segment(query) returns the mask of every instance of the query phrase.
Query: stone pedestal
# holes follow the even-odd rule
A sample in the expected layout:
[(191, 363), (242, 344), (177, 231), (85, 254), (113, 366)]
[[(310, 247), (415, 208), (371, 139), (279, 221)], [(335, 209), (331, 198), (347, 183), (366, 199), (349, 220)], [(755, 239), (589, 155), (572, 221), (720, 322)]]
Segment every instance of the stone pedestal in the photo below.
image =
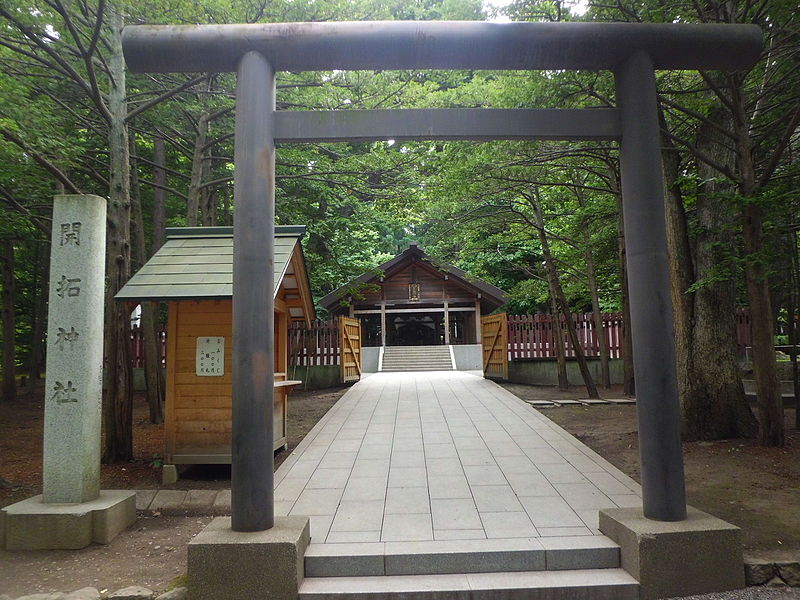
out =
[(79, 195), (61, 195), (54, 199), (51, 253), (46, 372), (43, 463), (43, 496), (46, 503), (80, 503), (94, 500), (99, 494), (100, 470), (101, 417), (106, 226), (106, 200), (97, 196)]
[(236, 532), (231, 530), (231, 517), (217, 517), (205, 529), (188, 543), (188, 576), (190, 593), (193, 600), (296, 600), (304, 574), (304, 554), (310, 540), (308, 517), (291, 516), (275, 518), (275, 526), (271, 529), (259, 532)]
[(745, 586), (741, 538), (741, 530), (737, 527), (689, 506), (686, 521), (667, 522), (645, 519), (640, 508), (602, 509), (599, 515), (599, 530), (620, 546), (622, 568), (639, 581), (641, 600), (649, 600), (696, 595), (741, 588)]
[(70, 504), (53, 504), (43, 503), (41, 495), (8, 506), (0, 510), (0, 549), (17, 550), (80, 549), (94, 543), (107, 544), (119, 533), (136, 521), (136, 495), (134, 491), (120, 490), (106, 490), (100, 492), (97, 498), (89, 502)]

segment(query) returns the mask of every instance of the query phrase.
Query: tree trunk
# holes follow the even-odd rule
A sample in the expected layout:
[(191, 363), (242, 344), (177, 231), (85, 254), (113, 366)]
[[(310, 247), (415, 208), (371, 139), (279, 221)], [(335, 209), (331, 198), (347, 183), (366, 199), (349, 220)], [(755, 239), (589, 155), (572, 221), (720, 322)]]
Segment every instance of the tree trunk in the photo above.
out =
[(156, 165), (153, 172), (153, 177), (155, 185), (153, 195), (153, 235), (152, 252), (155, 253), (165, 242), (166, 213), (165, 208), (165, 199), (166, 193), (163, 187), (166, 181), (164, 166), (165, 166), (165, 150), (163, 138), (157, 137), (154, 140), (154, 162)]
[(582, 346), (578, 338), (574, 323), (559, 278), (556, 266), (551, 254), (544, 226), (544, 218), (540, 203), (532, 199), (531, 203), (533, 207), (537, 225), (536, 229), (538, 233), (548, 278), (552, 290), (556, 291), (554, 300), (560, 314), (564, 316), (567, 333), (574, 350), (579, 367), (589, 398), (596, 399), (600, 397), (588, 367)]
[(792, 375), (795, 404), (795, 427), (800, 430), (800, 373), (798, 351), (800, 343), (800, 324), (799, 320), (800, 304), (800, 260), (798, 256), (797, 237), (796, 230), (789, 233), (790, 245), (790, 262), (791, 266), (790, 291), (790, 302), (787, 317), (789, 332), (789, 342), (792, 346)]
[(763, 243), (762, 208), (754, 203), (749, 203), (745, 206), (743, 228), (746, 253), (750, 260), (746, 262), (745, 270), (753, 336), (752, 344), (753, 364), (758, 406), (759, 422), (759, 444), (766, 446), (783, 446), (785, 442), (784, 432), (782, 398), (777, 373), (773, 333), (773, 322), (766, 271), (759, 255), (762, 251)]
[[(682, 193), (678, 179), (681, 173), (681, 156), (668, 136), (662, 136), (662, 157), (666, 195), (665, 200), (665, 211), (667, 246), (675, 331), (676, 368), (678, 392), (681, 401), (692, 393), (692, 364), (693, 352), (692, 339), (694, 304), (694, 295), (688, 291), (695, 278), (688, 224)], [(660, 113), (661, 126), (665, 130), (667, 126), (662, 113)]]
[(187, 213), (186, 224), (190, 227), (198, 226), (198, 213), (200, 206), (202, 191), (201, 187), (204, 171), (204, 159), (206, 155), (205, 148), (208, 136), (209, 115), (204, 113), (199, 118), (197, 124), (197, 133), (195, 141), (192, 164), (191, 177), (187, 197)]
[(108, 374), (103, 414), (105, 432), (103, 452), (103, 461), (110, 462), (130, 460), (133, 456), (132, 441), (132, 374), (130, 344), (130, 315), (126, 304), (114, 300), (114, 296), (130, 277), (130, 174), (128, 132), (125, 120), (127, 110), (126, 99), (125, 67), (121, 44), (122, 16), (115, 8), (109, 8), (110, 46), (108, 65), (110, 70), (108, 101), (111, 117), (109, 128), (110, 178), (108, 212), (105, 312), (105, 365)]
[[(153, 324), (154, 314), (152, 303), (144, 302), (141, 306), (142, 314), (140, 324), (144, 344), (144, 371), (150, 422), (154, 424), (162, 424), (164, 419), (163, 400), (163, 389), (160, 385), (160, 355), (156, 331)], [(134, 243), (133, 248), (133, 261), (137, 270), (147, 261), (147, 255), (137, 165), (132, 160), (131, 171), (132, 222)], [(135, 142), (131, 141), (131, 151), (135, 156)]]
[(609, 179), (612, 190), (615, 194), (617, 206), (617, 246), (620, 281), (623, 328), (621, 355), (623, 363), (623, 395), (630, 397), (635, 396), (635, 379), (634, 374), (632, 340), (630, 324), (631, 320), (627, 272), (625, 238), (622, 199), (619, 177), (619, 172), (609, 167)]
[(557, 296), (548, 276), (548, 282), (550, 290), (551, 304), (553, 317), (552, 326), (553, 338), (555, 342), (558, 382), (558, 388), (561, 390), (568, 390), (569, 386), (566, 359), (566, 353), (563, 334), (561, 327), (561, 320), (555, 298)]
[(49, 290), (49, 262), (50, 258), (49, 245), (42, 240), (35, 240), (36, 250), (35, 266), (36, 270), (35, 285), (35, 296), (33, 300), (33, 307), (31, 341), (31, 345), (28, 369), (28, 377), (33, 385), (39, 380), (44, 366), (45, 352), (44, 328), (46, 321), (47, 301)]
[[(720, 178), (718, 171), (699, 161), (697, 168), (700, 181), (695, 207), (696, 222), (694, 244), (694, 275), (697, 281), (695, 290), (678, 289), (673, 295), (691, 295), (691, 339), (687, 340), (686, 357), (680, 367), (686, 371), (678, 376), (684, 436), (687, 440), (732, 438), (753, 436), (756, 428), (755, 420), (747, 404), (738, 369), (735, 328), (735, 282), (731, 239), (735, 237), (737, 224), (730, 203), (731, 185)], [(721, 164), (732, 164), (733, 158), (728, 142), (713, 125), (705, 124), (698, 130), (697, 148)], [(723, 110), (718, 110), (709, 115), (709, 119), (723, 129), (728, 118)], [(677, 306), (683, 307), (682, 297)]]
[[(151, 302), (144, 305), (142, 311), (142, 326), (151, 328), (154, 336), (158, 359), (158, 368), (157, 373), (159, 394), (163, 405), (165, 398), (166, 383), (164, 370), (161, 366), (162, 354), (159, 333), (159, 318), (161, 303), (157, 302)], [(166, 221), (165, 198), (166, 192), (162, 189), (156, 188), (154, 195), (153, 220), (153, 235), (152, 250), (153, 254), (164, 245), (166, 238)], [(154, 169), (153, 177), (156, 182), (163, 186), (165, 182), (165, 172), (164, 167), (166, 163), (164, 143), (163, 138), (157, 137), (154, 141), (154, 161), (157, 165)], [(145, 344), (151, 344), (147, 340)]]
[[(767, 271), (765, 265), (763, 237), (763, 208), (754, 198), (756, 191), (756, 182), (752, 143), (750, 139), (751, 123), (747, 123), (744, 91), (734, 84), (731, 88), (731, 102), (734, 114), (729, 117), (730, 123), (728, 130), (735, 132), (736, 148), (736, 165), (739, 176), (739, 193), (744, 202), (742, 225), (745, 253), (745, 276), (753, 337), (752, 343), (753, 367), (756, 386), (758, 413), (758, 435), (760, 444), (766, 446), (783, 446), (785, 442), (783, 406), (774, 347), (774, 324)], [(733, 82), (738, 80), (733, 77), (728, 80)]]
[(2, 296), (3, 344), (2, 400), (6, 402), (10, 402), (16, 400), (16, 325), (15, 312), (16, 294), (15, 275), (14, 244), (12, 240), (5, 239), (0, 242), (2, 267), (2, 279), (3, 283)]
[[(210, 187), (203, 187), (201, 195), (200, 217), (200, 221), (203, 226), (214, 226), (216, 223), (216, 213), (217, 189)], [(210, 153), (205, 151), (203, 163), (203, 180), (209, 181), (213, 173), (213, 161), (207, 155)]]
[[(609, 351), (600, 308), (598, 289), (594, 258), (591, 246), (591, 237), (589, 231), (588, 223), (583, 223), (582, 231), (585, 248), (584, 254), (587, 267), (587, 279), (591, 298), (593, 317), (601, 367), (601, 385), (608, 390), (611, 386), (609, 360)], [(581, 208), (585, 208), (585, 197), (582, 189), (578, 188), (576, 192), (576, 197)]]

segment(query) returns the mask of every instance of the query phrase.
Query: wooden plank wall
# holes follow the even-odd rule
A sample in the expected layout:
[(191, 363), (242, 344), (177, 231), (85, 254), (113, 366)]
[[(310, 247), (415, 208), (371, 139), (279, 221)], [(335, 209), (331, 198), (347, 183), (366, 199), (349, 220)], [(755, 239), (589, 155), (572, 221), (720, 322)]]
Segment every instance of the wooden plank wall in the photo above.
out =
[[(218, 301), (182, 301), (169, 303), (167, 366), (167, 390), (165, 424), (166, 430), (166, 461), (170, 462), (176, 453), (229, 453), (231, 433), (232, 314), (230, 300)], [(224, 376), (220, 377), (199, 377), (195, 374), (196, 338), (205, 336), (225, 336)]]
[[(230, 453), (232, 424), (231, 420), (232, 386), (232, 308), (230, 300), (214, 301), (182, 301), (169, 303), (168, 327), (166, 412), (165, 417), (165, 459), (168, 464), (172, 462), (175, 455), (193, 455), (227, 457)], [(195, 370), (197, 338), (206, 336), (224, 336), (224, 376), (198, 377)], [(278, 387), (275, 391), (274, 422), (274, 434), (276, 446), (283, 446), (285, 439), (286, 389)], [(285, 365), (285, 357), (280, 359), (281, 337), (276, 335), (276, 362)], [(275, 380), (286, 380), (286, 372), (275, 372)], [(281, 345), (285, 351), (286, 342), (284, 337)], [(225, 462), (223, 459), (209, 462)]]

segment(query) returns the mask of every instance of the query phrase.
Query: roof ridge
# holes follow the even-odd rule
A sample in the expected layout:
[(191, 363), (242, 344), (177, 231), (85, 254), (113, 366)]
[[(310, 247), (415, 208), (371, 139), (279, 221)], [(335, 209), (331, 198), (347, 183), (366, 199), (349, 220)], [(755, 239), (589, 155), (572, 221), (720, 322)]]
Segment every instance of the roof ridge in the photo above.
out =
[[(233, 236), (233, 226), (215, 226), (213, 227), (170, 227), (166, 228), (166, 235), (168, 239), (195, 238), (228, 238)], [(275, 225), (275, 236), (287, 236), (302, 237), (306, 231), (306, 225)]]

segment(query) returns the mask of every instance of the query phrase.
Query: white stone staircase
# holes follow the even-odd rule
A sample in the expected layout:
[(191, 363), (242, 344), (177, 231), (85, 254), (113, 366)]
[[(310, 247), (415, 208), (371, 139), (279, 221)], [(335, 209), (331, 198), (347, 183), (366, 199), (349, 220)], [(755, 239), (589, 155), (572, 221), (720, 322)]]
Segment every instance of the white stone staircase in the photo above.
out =
[(558, 538), (529, 538), (494, 540), (460, 540), (437, 542), (398, 542), (347, 544), (310, 544), (305, 555), (305, 579), (300, 589), (299, 600), (343, 600), (348, 597), (363, 600), (504, 600), (508, 599), (543, 600), (634, 600), (639, 598), (639, 584), (620, 567), (619, 547), (605, 536), (578, 536)]
[(446, 345), (438, 346), (388, 346), (384, 348), (380, 371), (387, 372), (420, 371), (448, 371), (454, 369), (450, 347)]

